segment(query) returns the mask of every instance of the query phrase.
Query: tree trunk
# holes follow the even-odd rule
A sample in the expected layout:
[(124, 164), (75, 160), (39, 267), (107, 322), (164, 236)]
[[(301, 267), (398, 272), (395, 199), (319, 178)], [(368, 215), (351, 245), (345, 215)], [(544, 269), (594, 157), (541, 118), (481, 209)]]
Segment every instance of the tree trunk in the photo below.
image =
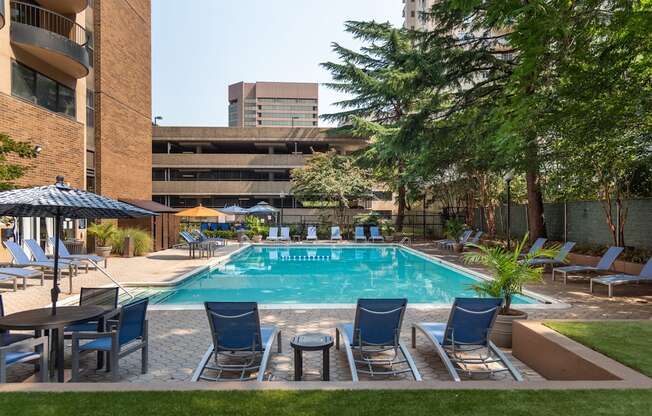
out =
[(543, 199), (540, 187), (538, 169), (529, 167), (526, 173), (528, 207), (529, 240), (532, 244), (538, 237), (546, 237), (546, 232), (543, 217)]
[(402, 232), (406, 206), (407, 205), (406, 200), (406, 188), (403, 184), (398, 187), (398, 194), (397, 199), (398, 205), (396, 223), (396, 229), (398, 232)]

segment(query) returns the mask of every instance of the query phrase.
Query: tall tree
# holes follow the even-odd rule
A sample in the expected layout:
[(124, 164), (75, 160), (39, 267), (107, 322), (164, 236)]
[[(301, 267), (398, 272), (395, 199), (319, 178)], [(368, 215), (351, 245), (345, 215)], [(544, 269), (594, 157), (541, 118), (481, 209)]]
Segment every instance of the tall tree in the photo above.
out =
[(406, 30), (392, 27), (389, 23), (347, 21), (344, 29), (363, 44), (359, 51), (344, 47), (335, 42), (332, 46), (340, 61), (322, 63), (323, 67), (330, 71), (335, 82), (326, 84), (330, 88), (349, 94), (353, 97), (336, 103), (343, 111), (324, 115), (325, 119), (345, 124), (355, 135), (371, 138), (371, 145), (360, 154), (359, 162), (363, 166), (371, 169), (376, 179), (395, 193), (397, 204), (396, 228), (401, 232), (411, 187), (418, 183), (408, 168), (413, 154), (412, 148), (403, 146), (397, 139), (405, 116), (415, 110), (423, 91), (417, 88), (418, 83), (414, 60), (414, 42)]
[(36, 156), (33, 146), (28, 143), (16, 141), (12, 139), (5, 133), (0, 133), (0, 191), (12, 189), (16, 187), (14, 181), (22, 177), (26, 172), (28, 168), (23, 165), (9, 162), (9, 156), (16, 156), (20, 158), (32, 158)]

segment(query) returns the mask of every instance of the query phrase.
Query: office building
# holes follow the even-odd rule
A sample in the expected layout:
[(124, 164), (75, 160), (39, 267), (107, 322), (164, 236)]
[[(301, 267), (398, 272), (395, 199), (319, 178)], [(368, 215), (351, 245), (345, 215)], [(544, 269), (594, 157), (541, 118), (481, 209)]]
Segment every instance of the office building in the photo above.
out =
[(434, 28), (434, 23), (426, 18), (424, 14), (428, 12), (432, 7), (436, 0), (403, 0), (404, 5), (403, 9), (404, 25), (403, 23), (404, 28), (412, 30), (430, 30)]
[(316, 127), (318, 123), (318, 83), (262, 82), (250, 83), (240, 82), (229, 86), (228, 92), (229, 105), (228, 110), (229, 118), (228, 123), (229, 127)]

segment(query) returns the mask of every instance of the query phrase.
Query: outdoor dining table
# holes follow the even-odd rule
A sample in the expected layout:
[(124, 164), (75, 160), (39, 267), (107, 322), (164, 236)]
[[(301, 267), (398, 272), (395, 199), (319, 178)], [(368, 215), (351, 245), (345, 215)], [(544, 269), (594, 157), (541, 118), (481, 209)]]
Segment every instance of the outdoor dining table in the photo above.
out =
[(52, 308), (44, 308), (24, 311), (11, 314), (0, 318), (0, 329), (7, 330), (14, 330), (35, 331), (39, 335), (42, 330), (50, 331), (50, 343), (53, 347), (55, 352), (55, 364), (57, 379), (58, 382), (64, 382), (64, 328), (71, 325), (91, 321), (98, 320), (98, 327), (103, 325), (101, 321), (108, 311), (105, 307), (97, 306), (67, 306), (65, 307), (57, 307), (55, 316), (52, 313)]

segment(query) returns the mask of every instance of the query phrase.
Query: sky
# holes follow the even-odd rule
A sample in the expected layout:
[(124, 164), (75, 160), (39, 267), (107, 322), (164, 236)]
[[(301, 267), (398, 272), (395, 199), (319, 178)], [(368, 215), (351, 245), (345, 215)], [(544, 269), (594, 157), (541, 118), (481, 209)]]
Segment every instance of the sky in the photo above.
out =
[[(169, 0), (154, 0), (152, 4), (152, 72), (153, 116), (164, 117), (158, 124), (172, 126), (228, 126), (228, 85), (240, 81), (250, 82), (263, 81), (330, 82), (330, 74), (320, 67), (319, 63), (337, 59), (331, 50), (331, 42), (337, 42), (347, 47), (357, 47), (361, 45), (344, 32), (344, 22), (348, 20), (365, 20), (388, 21), (397, 26), (402, 24), (402, 0), (188, 0), (181, 2)], [(333, 103), (347, 96), (319, 85), (320, 114), (338, 111)], [(320, 120), (320, 125), (329, 126), (326, 122)]]

